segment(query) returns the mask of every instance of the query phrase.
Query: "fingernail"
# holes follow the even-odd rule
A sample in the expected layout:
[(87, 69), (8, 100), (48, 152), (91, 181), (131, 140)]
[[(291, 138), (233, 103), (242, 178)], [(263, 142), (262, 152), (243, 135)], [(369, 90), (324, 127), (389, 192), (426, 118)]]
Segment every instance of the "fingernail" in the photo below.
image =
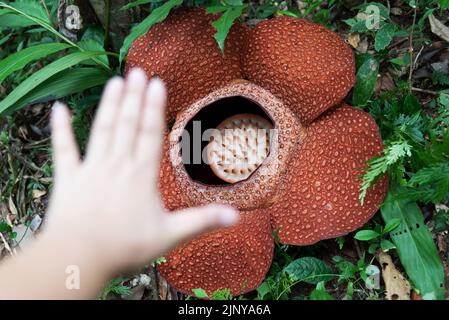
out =
[(145, 83), (146, 81), (146, 76), (143, 70), (139, 68), (135, 68), (131, 70), (128, 77), (128, 81), (132, 83)]
[(224, 208), (220, 210), (219, 217), (220, 224), (224, 226), (231, 226), (235, 224), (236, 224), (239, 219), (239, 218), (238, 214), (236, 210), (232, 208)]
[(63, 113), (64, 111), (64, 104), (58, 101), (57, 100), (53, 105), (52, 110), (52, 116), (55, 117), (59, 118)]
[(166, 92), (165, 85), (163, 81), (159, 78), (157, 77), (155, 77), (151, 79), (148, 87), (148, 93), (151, 97), (153, 95), (162, 97), (165, 101)]
[(116, 90), (117, 87), (121, 85), (123, 80), (122, 78), (118, 76), (115, 76), (109, 80), (107, 84), (107, 88), (109, 89)]

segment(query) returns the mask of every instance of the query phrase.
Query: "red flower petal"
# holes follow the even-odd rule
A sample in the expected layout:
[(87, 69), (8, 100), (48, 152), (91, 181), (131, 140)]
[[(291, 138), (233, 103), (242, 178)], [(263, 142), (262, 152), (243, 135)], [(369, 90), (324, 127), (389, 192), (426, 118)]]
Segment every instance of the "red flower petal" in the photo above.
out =
[(248, 79), (267, 89), (280, 98), (298, 115), (302, 123), (308, 124), (329, 108), (335, 105), (343, 99), (355, 82), (355, 66), (353, 52), (337, 34), (323, 27), (304, 20), (284, 16), (259, 23), (249, 35), (245, 46), (242, 64), (244, 72)]
[(240, 212), (240, 220), (238, 225), (214, 231), (199, 237), (177, 248), (166, 256), (166, 262), (158, 266), (158, 270), (175, 289), (186, 294), (193, 295), (192, 289), (201, 288), (210, 294), (219, 289), (229, 289), (232, 295), (236, 295), (251, 291), (257, 288), (263, 280), (271, 264), (274, 244), (271, 232), (269, 215), (254, 211)]
[(210, 23), (217, 19), (217, 15), (205, 14), (203, 9), (188, 10), (180, 9), (172, 12), (164, 22), (154, 25), (147, 34), (137, 39), (130, 48), (126, 63), (126, 70), (136, 67), (140, 67), (146, 71), (148, 77), (158, 76), (166, 83), (168, 92), (167, 120), (171, 120), (178, 112), (203, 96), (235, 79), (241, 78), (240, 64), (241, 46), (242, 39), (246, 33), (246, 27), (236, 23), (231, 30), (225, 42), (225, 52), (223, 56), (214, 38), (215, 30)]
[(369, 190), (362, 206), (359, 199), (360, 177), (366, 167), (366, 161), (382, 152), (382, 142), (378, 132), (378, 128), (371, 116), (360, 110), (347, 106), (342, 106), (334, 111), (327, 113), (311, 124), (290, 163), (285, 182), (281, 187), (278, 201), (271, 207), (264, 211), (271, 213), (273, 230), (279, 230), (279, 238), (282, 243), (298, 245), (308, 245), (323, 239), (332, 238), (346, 234), (362, 226), (369, 220), (378, 209), (383, 200), (387, 190), (387, 181), (386, 176)]

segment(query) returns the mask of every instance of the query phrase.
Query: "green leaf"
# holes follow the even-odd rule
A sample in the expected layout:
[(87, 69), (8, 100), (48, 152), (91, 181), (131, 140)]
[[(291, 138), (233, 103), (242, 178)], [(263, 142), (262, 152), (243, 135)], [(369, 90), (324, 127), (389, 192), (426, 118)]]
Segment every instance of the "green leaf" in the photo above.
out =
[(386, 233), (390, 232), (397, 228), (401, 222), (401, 220), (399, 219), (393, 219), (389, 221), (388, 222), (384, 228), (383, 232)]
[(20, 109), (26, 106), (41, 102), (46, 102), (55, 100), (73, 94), (78, 93), (91, 88), (102, 85), (108, 80), (109, 76), (105, 71), (97, 68), (77, 68), (63, 71), (52, 77), (37, 87), (15, 103), (9, 112), (12, 112)]
[(0, 115), (5, 115), (10, 113), (14, 109), (14, 104), (39, 85), (54, 75), (60, 72), (80, 63), (81, 62), (105, 53), (103, 52), (76, 52), (63, 57), (55, 61), (36, 72), (16, 87), (4, 100), (0, 102)]
[(424, 202), (431, 202), (438, 203), (444, 200), (449, 191), (449, 163), (446, 161), (433, 164), (423, 168), (416, 172), (410, 180), (409, 179), (408, 185), (412, 189), (408, 189), (404, 192), (415, 199), (419, 199)]
[(256, 9), (256, 18), (261, 19), (265, 19), (272, 15), (278, 10), (277, 6), (276, 6), (269, 4), (265, 4), (258, 6)]
[(413, 284), (419, 291), (423, 297), (440, 299), (444, 299), (444, 269), (436, 247), (432, 239), (432, 235), (424, 222), (423, 216), (420, 209), (416, 203), (408, 200), (398, 200), (398, 189), (389, 190), (385, 204), (381, 208), (381, 214), (386, 223), (394, 219), (400, 219), (401, 223), (394, 232), (390, 233), (391, 238), (397, 249), (398, 254), (402, 264)]
[[(102, 44), (97, 41), (93, 39), (87, 39), (85, 40), (81, 40), (78, 44), (80, 48), (81, 48), (85, 51), (89, 51), (96, 52), (105, 51), (102, 45)], [(109, 66), (109, 62), (105, 52), (105, 55), (100, 55), (97, 59), (103, 63), (104, 65)], [(94, 65), (98, 64), (92, 60), (88, 61), (90, 60), (84, 62), (84, 64), (90, 65)]]
[(380, 51), (385, 49), (391, 42), (395, 33), (397, 27), (393, 24), (389, 23), (388, 24), (384, 24), (376, 33), (375, 38), (375, 44), (374, 46), (376, 51)]
[(316, 287), (311, 293), (310, 296), (310, 300), (333, 300), (333, 298), (326, 290), (324, 284), (324, 282), (319, 282)]
[(200, 288), (195, 288), (197, 289), (192, 289), (192, 290), (194, 294), (197, 298), (208, 298), (209, 296), (204, 289)]
[(396, 247), (391, 241), (384, 239), (382, 239), (380, 245), (383, 252), (386, 252), (392, 249), (395, 249)]
[(410, 65), (411, 60), (410, 55), (409, 53), (406, 53), (401, 56), (391, 59), (390, 62), (394, 64), (403, 67), (401, 66), (406, 66)]
[(214, 14), (223, 12), (227, 10), (228, 8), (227, 6), (223, 6), (219, 5), (221, 6), (210, 6), (206, 8), (206, 13), (209, 14)]
[(156, 3), (164, 1), (162, 0), (139, 0), (128, 3), (119, 9), (122, 11), (129, 10), (129, 9), (142, 5), (150, 3)]
[(10, 55), (4, 59), (0, 61), (0, 85), (4, 79), (14, 72), (21, 69), (29, 63), (36, 60), (40, 59), (49, 55), (71, 47), (70, 45), (61, 43), (48, 43), (34, 46), (24, 49), (16, 53)]
[(358, 231), (354, 237), (356, 239), (360, 241), (368, 241), (376, 238), (380, 236), (380, 234), (372, 230), (360, 230), (362, 231)]
[(12, 230), (11, 226), (4, 222), (0, 222), (0, 232), (8, 232), (12, 231)]
[(371, 56), (367, 56), (366, 60), (360, 67), (357, 72), (356, 79), (356, 84), (353, 93), (352, 103), (356, 106), (362, 106), (366, 105), (372, 94), (374, 90), (376, 84), (378, 73), (379, 68), (379, 64), (375, 58)]
[(224, 53), (225, 40), (235, 20), (240, 17), (242, 13), (246, 6), (242, 5), (243, 6), (237, 6), (229, 7), (217, 20), (212, 23), (212, 25), (217, 31), (215, 35), (215, 38), (219, 46), (220, 50)]
[(230, 289), (219, 289), (215, 291), (210, 295), (211, 300), (231, 300), (232, 298), (232, 297)]
[(283, 271), (288, 275), (291, 282), (301, 281), (312, 284), (316, 284), (321, 281), (327, 281), (333, 279), (333, 273), (331, 268), (323, 261), (313, 257), (303, 257), (293, 261), (285, 267)]
[(132, 29), (131, 33), (126, 37), (120, 51), (119, 61), (122, 62), (129, 49), (131, 45), (136, 39), (144, 34), (155, 24), (164, 21), (172, 9), (173, 8), (182, 4), (183, 0), (170, 0), (165, 3), (159, 7), (153, 10), (148, 17)]
[(256, 289), (258, 295), (258, 299), (262, 300), (266, 299), (265, 298), (271, 291), (270, 285), (266, 282), (268, 281), (263, 281), (260, 286)]

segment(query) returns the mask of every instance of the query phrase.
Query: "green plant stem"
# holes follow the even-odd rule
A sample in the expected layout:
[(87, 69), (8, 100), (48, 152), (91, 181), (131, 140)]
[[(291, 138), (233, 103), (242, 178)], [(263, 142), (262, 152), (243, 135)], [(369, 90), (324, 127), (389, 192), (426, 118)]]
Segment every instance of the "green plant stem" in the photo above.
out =
[(413, 83), (412, 82), (412, 77), (415, 64), (414, 65), (413, 56), (413, 35), (415, 27), (416, 19), (417, 15), (418, 5), (419, 5), (418, 0), (416, 0), (414, 11), (413, 20), (410, 33), (409, 40), (409, 52), (411, 61), (410, 63), (410, 67), (408, 80), (409, 86), (409, 92), (412, 92)]

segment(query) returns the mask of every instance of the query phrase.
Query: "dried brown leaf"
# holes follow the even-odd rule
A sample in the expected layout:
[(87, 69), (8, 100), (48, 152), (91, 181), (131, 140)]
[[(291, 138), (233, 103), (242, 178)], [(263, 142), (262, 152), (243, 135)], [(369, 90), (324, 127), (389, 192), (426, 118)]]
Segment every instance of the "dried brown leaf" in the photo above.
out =
[(448, 42), (449, 42), (449, 27), (446, 26), (440, 21), (432, 14), (430, 14), (428, 18), (430, 23), (432, 33), (433, 33), (442, 39)]
[(355, 49), (357, 49), (359, 45), (360, 41), (360, 35), (357, 33), (349, 33), (348, 36), (347, 40), (350, 45)]
[(411, 286), (409, 282), (396, 268), (392, 261), (391, 257), (388, 253), (382, 252), (378, 252), (377, 258), (382, 268), (382, 277), (384, 281), (386, 289), (386, 300), (410, 300)]

